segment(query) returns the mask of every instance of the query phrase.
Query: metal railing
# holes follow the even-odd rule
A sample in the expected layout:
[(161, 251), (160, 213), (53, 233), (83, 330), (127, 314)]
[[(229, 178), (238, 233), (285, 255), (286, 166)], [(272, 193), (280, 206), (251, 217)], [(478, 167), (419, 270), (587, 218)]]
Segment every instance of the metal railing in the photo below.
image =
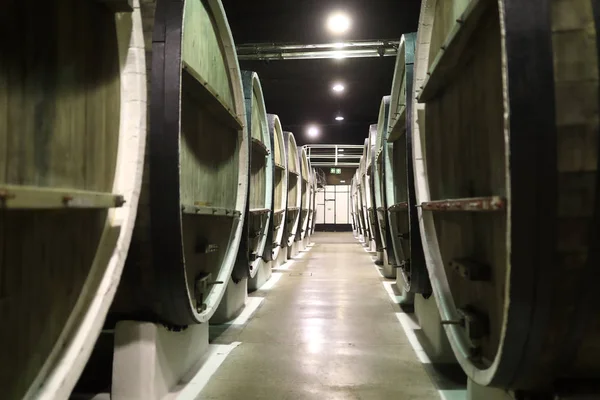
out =
[(309, 161), (313, 167), (358, 167), (363, 153), (364, 146), (360, 145), (326, 145), (305, 145), (304, 147), (306, 150)]

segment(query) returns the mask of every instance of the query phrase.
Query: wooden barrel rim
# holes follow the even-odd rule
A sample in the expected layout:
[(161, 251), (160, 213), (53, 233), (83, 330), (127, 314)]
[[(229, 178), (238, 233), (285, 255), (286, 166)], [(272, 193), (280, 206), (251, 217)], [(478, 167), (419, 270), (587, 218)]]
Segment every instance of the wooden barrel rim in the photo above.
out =
[[(268, 114), (270, 138), (272, 142), (273, 154), (274, 161), (278, 159), (276, 154), (279, 154), (279, 159), (282, 160), (281, 168), (283, 168), (282, 178), (283, 182), (281, 186), (281, 193), (277, 193), (274, 187), (273, 192), (273, 217), (270, 226), (270, 234), (265, 251), (265, 259), (272, 260), (277, 259), (283, 239), (285, 228), (285, 221), (287, 217), (287, 211), (286, 206), (288, 194), (287, 186), (288, 182), (287, 166), (285, 162), (286, 158), (286, 153), (284, 141), (283, 131), (279, 117), (273, 114)], [(281, 222), (278, 227), (274, 227), (275, 213), (278, 211), (281, 213)], [(275, 210), (275, 199), (278, 195), (282, 208), (281, 210)], [(276, 136), (278, 139), (279, 146), (274, 145)], [(273, 176), (275, 173), (275, 162), (273, 168)], [(275, 181), (274, 175), (272, 180)]]
[[(253, 96), (257, 97), (259, 109), (255, 111), (264, 117), (264, 128), (262, 134), (262, 142), (266, 148), (265, 183), (265, 208), (269, 210), (263, 229), (259, 243), (256, 249), (245, 249), (248, 251), (252, 251), (261, 256), (254, 260), (250, 260), (248, 274), (251, 279), (255, 277), (261, 260), (264, 256), (267, 245), (269, 228), (272, 226), (274, 193), (274, 177), (272, 172), (274, 167), (274, 160), (273, 143), (270, 137), (266, 109), (262, 87), (258, 74), (251, 71), (242, 71), (242, 76), (244, 84), (244, 94), (246, 102), (247, 122), (247, 127), (248, 135), (251, 139), (252, 121), (253, 105)], [(249, 201), (246, 208), (247, 212), (246, 218), (248, 222), (250, 207)], [(249, 196), (252, 189), (249, 184), (248, 190)]]
[(368, 137), (364, 142), (363, 154), (359, 166), (359, 198), (360, 216), (364, 231), (364, 239), (369, 245), (373, 238), (374, 232), (371, 231), (367, 207), (367, 196), (370, 196), (369, 187), (365, 183), (365, 177), (367, 170), (366, 159), (367, 161)]
[[(403, 276), (405, 290), (410, 293), (419, 293), (429, 297), (431, 293), (431, 287), (423, 253), (418, 221), (414, 184), (414, 170), (412, 160), (412, 113), (413, 101), (412, 90), (414, 75), (413, 67), (415, 51), (416, 33), (402, 35), (400, 43), (392, 86), (392, 93), (390, 101), (390, 110), (389, 127), (385, 132), (388, 144), (385, 148), (385, 196), (387, 208), (387, 220), (390, 232), (390, 237), (396, 260), (400, 266), (403, 262), (408, 263), (408, 267), (399, 268)], [(397, 142), (405, 145), (406, 168), (396, 172), (393, 160)], [(398, 199), (396, 195), (396, 174), (404, 174), (406, 178), (406, 199)], [(407, 220), (407, 232), (403, 232), (397, 225), (398, 213), (404, 213)], [(407, 206), (405, 211), (393, 211), (390, 207), (406, 200)], [(401, 136), (391, 142), (390, 139), (392, 132), (397, 130)], [(404, 254), (403, 243), (408, 240), (409, 255)], [(404, 119), (399, 114), (400, 104), (404, 104)], [(402, 92), (402, 83), (406, 89)], [(408, 232), (409, 238), (405, 237)]]
[(368, 136), (366, 168), (365, 180), (369, 181), (364, 183), (369, 186), (369, 195), (367, 199), (367, 203), (369, 222), (369, 229), (372, 233), (372, 237), (375, 242), (377, 252), (380, 251), (385, 247), (385, 240), (381, 233), (382, 231), (377, 214), (376, 199), (375, 201), (376, 191), (380, 189), (375, 184), (375, 173), (377, 170), (375, 166), (376, 152), (376, 147), (378, 131), (376, 123), (369, 126), (369, 136)]
[(298, 151), (300, 163), (302, 179), (299, 180), (302, 182), (300, 193), (301, 199), (301, 214), (296, 239), (302, 240), (306, 238), (309, 220), (311, 188), (310, 175), (310, 169), (306, 149), (302, 146)]
[[(510, 387), (531, 372), (529, 368), (542, 358), (542, 343), (537, 343), (535, 339), (541, 337), (551, 313), (552, 290), (543, 290), (551, 275), (544, 270), (554, 264), (552, 245), (556, 243), (557, 221), (547, 216), (556, 216), (558, 187), (557, 162), (557, 137), (553, 61), (551, 17), (551, 1), (535, 0), (524, 2), (501, 0), (498, 3), (502, 44), (502, 77), (504, 89), (504, 135), (507, 146), (505, 150), (510, 168), (506, 173), (507, 252), (510, 256), (507, 263), (506, 297), (512, 300), (506, 304), (499, 348), (491, 365), (483, 366), (469, 359), (469, 345), (463, 329), (453, 325), (444, 326), (455, 355), (468, 376), (477, 384)], [(419, 208), (420, 225), (427, 264), (442, 320), (452, 321), (459, 318), (445, 273), (439, 266), (443, 264), (432, 213)], [(428, 46), (434, 21), (433, 15), (437, 0), (425, 0), (423, 4), (420, 18), (414, 84), (415, 88), (421, 88), (426, 79), (429, 65)], [(414, 157), (417, 197), (419, 203), (431, 202), (424, 152), (423, 135), (418, 125), (426, 106), (419, 103), (413, 108)], [(581, 292), (582, 306), (588, 310), (597, 306), (598, 300), (587, 301), (595, 298), (589, 285), (584, 285)], [(598, 276), (590, 268), (599, 259), (597, 246), (591, 246), (586, 270), (590, 272), (586, 282), (596, 282), (592, 277)], [(598, 241), (600, 199), (596, 196), (593, 219), (595, 223), (589, 238)], [(600, 42), (598, 35), (599, 8), (597, 2), (593, 2), (597, 46)], [(577, 328), (570, 333), (568, 352), (577, 341)], [(585, 323), (581, 318), (585, 313), (578, 309), (577, 323), (580, 329)], [(511, 268), (511, 264), (527, 265), (532, 268)], [(469, 7), (474, 8), (484, 3), (475, 0)]]
[(288, 177), (290, 173), (295, 173), (297, 181), (296, 188), (297, 197), (295, 202), (290, 203), (290, 192), (291, 188), (288, 180), (287, 217), (294, 215), (293, 220), (286, 220), (286, 228), (288, 237), (284, 244), (288, 247), (291, 247), (294, 242), (297, 230), (299, 226), (301, 210), (301, 191), (302, 187), (301, 168), (300, 158), (298, 156), (298, 148), (293, 133), (283, 131), (284, 142), (286, 147), (286, 160)]
[[(153, 52), (151, 117), (151, 128), (149, 134), (150, 153), (149, 161), (152, 178), (150, 183), (151, 215), (152, 225), (151, 240), (154, 254), (152, 262), (162, 282), (160, 286), (165, 314), (162, 318), (168, 318), (168, 322), (179, 325), (207, 322), (217, 309), (227, 285), (213, 285), (206, 298), (204, 310), (196, 309), (188, 287), (184, 255), (182, 224), (182, 209), (180, 187), (181, 178), (179, 169), (180, 159), (179, 149), (183, 68), (182, 50), (184, 33), (183, 28), (185, 1), (175, 2), (159, 0), (157, 5), (153, 38)], [(239, 161), (238, 187), (235, 210), (239, 215), (233, 217), (232, 234), (218, 274), (212, 278), (216, 281), (227, 282), (231, 275), (242, 235), (247, 197), (249, 150), (244, 123), (242, 129), (238, 131)], [(242, 122), (246, 116), (240, 70), (230, 29), (220, 0), (208, 0), (202, 2), (215, 26), (215, 32), (219, 41), (229, 75), (236, 118)]]

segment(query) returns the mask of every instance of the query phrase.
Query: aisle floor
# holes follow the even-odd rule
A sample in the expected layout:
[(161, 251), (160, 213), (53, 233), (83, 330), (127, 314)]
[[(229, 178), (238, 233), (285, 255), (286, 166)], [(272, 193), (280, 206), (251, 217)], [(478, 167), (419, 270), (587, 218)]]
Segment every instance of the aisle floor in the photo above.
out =
[(320, 399), (374, 399), (423, 400), (440, 399), (439, 394), (410, 344), (397, 317), (397, 305), (393, 304), (369, 255), (351, 233), (317, 233), (312, 238), (313, 246), (279, 269), (275, 270), (266, 290), (260, 290), (250, 295), (250, 301), (261, 301), (258, 309), (245, 325), (225, 325), (211, 328), (212, 344), (225, 344), (239, 342), (216, 371), (200, 394), (200, 399)]

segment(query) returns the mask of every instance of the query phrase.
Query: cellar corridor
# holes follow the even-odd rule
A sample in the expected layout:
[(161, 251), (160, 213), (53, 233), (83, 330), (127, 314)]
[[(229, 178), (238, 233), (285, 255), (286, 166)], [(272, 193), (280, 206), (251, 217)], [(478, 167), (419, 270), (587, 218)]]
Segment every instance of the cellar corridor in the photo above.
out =
[(239, 343), (216, 370), (200, 394), (201, 399), (387, 399), (427, 400), (440, 398), (440, 394), (417, 357), (399, 321), (398, 315), (401, 311), (398, 305), (393, 303), (370, 256), (350, 233), (317, 233), (311, 238), (314, 245), (298, 255), (294, 260), (273, 271), (273, 276), (262, 289), (250, 295), (248, 303), (261, 302), (257, 310), (246, 323), (215, 326), (211, 328), (211, 345)]

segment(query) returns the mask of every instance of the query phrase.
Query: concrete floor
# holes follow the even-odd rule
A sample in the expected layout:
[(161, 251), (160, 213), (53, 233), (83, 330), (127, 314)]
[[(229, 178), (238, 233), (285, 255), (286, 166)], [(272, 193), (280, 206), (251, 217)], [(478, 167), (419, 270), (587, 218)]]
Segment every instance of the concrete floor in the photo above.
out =
[(320, 400), (349, 399), (366, 399), (428, 400), (441, 398), (413, 350), (396, 316), (397, 309), (384, 289), (371, 257), (353, 237), (351, 233), (318, 233), (313, 236), (314, 248), (300, 254), (288, 268), (274, 271), (274, 279), (280, 278), (271, 290), (254, 292), (251, 296), (264, 298), (259, 308), (247, 324), (211, 327), (211, 343), (226, 344), (237, 341), (242, 343), (230, 353), (201, 392), (200, 399), (316, 399)]

